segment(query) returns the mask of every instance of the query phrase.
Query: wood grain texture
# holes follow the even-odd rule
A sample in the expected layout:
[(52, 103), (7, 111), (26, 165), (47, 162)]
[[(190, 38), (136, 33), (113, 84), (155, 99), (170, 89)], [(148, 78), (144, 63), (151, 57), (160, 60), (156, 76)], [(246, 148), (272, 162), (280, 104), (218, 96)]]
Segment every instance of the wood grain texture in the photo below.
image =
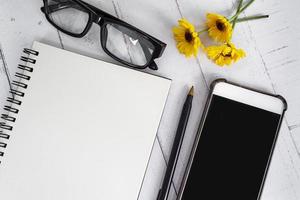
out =
[(0, 91), (0, 105), (3, 105), (5, 100), (5, 98), (2, 98), (8, 94), (8, 90), (10, 87), (10, 80), (11, 80), (9, 71), (6, 60), (4, 53), (2, 49), (2, 47), (0, 44), (0, 82), (1, 87), (2, 87)]
[[(238, 24), (234, 34), (233, 41), (237, 46), (246, 50), (247, 58), (228, 68), (219, 68), (209, 61), (204, 54), (199, 54), (196, 59), (187, 59), (177, 52), (172, 36), (171, 29), (177, 22), (178, 18), (184, 17), (197, 24), (204, 24), (206, 12), (217, 12), (229, 16), (236, 5), (235, 1), (204, 0), (200, 1), (186, 0), (147, 0), (143, 1), (135, 0), (111, 0), (107, 1), (93, 0), (88, 0), (88, 2), (111, 13), (136, 26), (148, 33), (166, 42), (168, 46), (162, 58), (156, 60), (160, 70), (154, 72), (149, 70), (145, 71), (173, 79), (171, 91), (160, 126), (155, 144), (139, 199), (155, 200), (162, 178), (170, 152), (178, 120), (188, 87), (194, 85), (196, 89), (195, 99), (182, 150), (172, 189), (172, 199), (175, 199), (192, 145), (208, 92), (208, 85), (215, 79), (220, 77), (269, 92), (282, 94), (288, 101), (289, 109), (285, 118), (272, 161), (262, 199), (267, 200), (300, 200), (300, 98), (300, 70), (299, 66), (300, 34), (298, 11), (300, 1), (294, 0), (281, 1), (277, 0), (258, 0), (242, 15), (247, 16), (260, 13), (270, 14), (270, 19)], [(43, 1), (35, 0), (25, 3), (21, 0), (3, 0), (0, 6), (0, 46), (1, 50), (0, 67), (0, 106), (3, 107), (5, 98), (8, 94), (8, 77), (4, 70), (6, 65), (11, 78), (16, 70), (22, 48), (31, 46), (32, 42), (36, 40), (85, 55), (111, 62), (117, 63), (105, 54), (99, 44), (99, 27), (93, 26), (89, 33), (82, 39), (73, 38), (59, 32), (46, 21), (44, 15), (39, 11)], [(209, 44), (207, 36), (203, 35), (203, 43)]]

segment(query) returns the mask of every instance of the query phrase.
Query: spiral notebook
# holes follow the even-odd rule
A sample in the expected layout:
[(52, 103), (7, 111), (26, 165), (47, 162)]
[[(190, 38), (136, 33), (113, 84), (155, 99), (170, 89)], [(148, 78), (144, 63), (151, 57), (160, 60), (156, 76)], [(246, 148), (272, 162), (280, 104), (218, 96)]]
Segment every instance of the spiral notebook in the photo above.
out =
[(0, 132), (0, 162), (0, 198), (4, 200), (83, 200), (132, 200), (138, 198), (156, 134), (170, 87), (171, 81), (167, 79), (100, 61), (43, 44), (35, 41), (31, 50), (25, 48), (14, 83), (1, 117)]

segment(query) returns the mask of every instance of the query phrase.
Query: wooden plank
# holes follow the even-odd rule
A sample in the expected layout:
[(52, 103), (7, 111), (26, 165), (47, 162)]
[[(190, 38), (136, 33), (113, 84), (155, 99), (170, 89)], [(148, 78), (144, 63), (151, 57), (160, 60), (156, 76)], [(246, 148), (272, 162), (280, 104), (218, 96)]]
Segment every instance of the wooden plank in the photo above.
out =
[[(276, 81), (270, 74), (269, 64), (265, 62), (262, 52), (268, 50), (267, 52), (274, 51), (268, 54), (276, 53), (276, 49), (280, 48), (285, 49), (285, 43), (277, 42), (278, 46), (274, 47), (273, 43), (261, 41), (256, 43), (257, 38), (278, 30), (274, 27), (277, 22), (276, 19), (271, 19), (260, 21), (257, 25), (255, 21), (251, 23), (238, 24), (234, 33), (233, 42), (239, 47), (245, 49), (247, 53), (247, 57), (238, 63), (228, 68), (219, 68), (207, 60), (206, 56), (200, 54), (198, 58), (208, 82), (220, 76), (249, 86), (273, 93), (281, 92), (291, 93), (296, 88), (286, 87), (283, 91), (276, 88)], [(282, 155), (288, 154), (288, 156), (282, 156), (278, 153), (275, 153), (271, 168), (280, 169), (281, 172), (289, 170), (285, 173), (275, 172), (271, 169), (268, 176), (268, 180), (273, 180), (268, 182), (263, 199), (300, 199), (299, 192), (295, 192), (300, 186), (300, 182), (298, 178), (293, 178), (298, 176), (299, 162), (299, 158), (295, 148), (293, 139), (290, 134), (286, 120), (283, 126), (283, 131), (281, 131), (281, 135), (285, 136), (285, 139), (280, 139), (276, 148), (276, 152), (280, 151)], [(236, 2), (226, 1), (221, 4), (216, 1), (205, 1), (177, 0), (178, 7), (181, 11), (182, 15), (191, 21), (197, 24), (202, 24), (205, 20), (205, 12), (217, 12), (226, 16), (230, 14), (233, 6)], [(256, 14), (271, 11), (275, 12), (275, 8), (270, 7), (270, 4), (278, 4), (280, 1), (259, 1), (255, 7), (249, 9)], [(184, 167), (177, 173), (176, 184), (177, 188), (183, 176)], [(185, 165), (188, 154), (184, 152), (182, 158), (181, 166)], [(296, 114), (291, 115), (287, 114), (287, 119), (298, 121)], [(207, 37), (204, 33), (203, 38), (204, 44), (209, 44)], [(292, 111), (297, 113), (300, 111), (294, 105)], [(270, 22), (274, 24), (273, 29), (267, 27)], [(294, 78), (299, 71), (295, 69), (294, 74)], [(282, 79), (287, 81), (286, 77), (282, 74)], [(294, 94), (295, 100), (299, 95)], [(294, 48), (292, 48), (287, 51), (292, 52)], [(293, 73), (292, 71), (287, 70), (287, 73)], [(189, 140), (186, 144), (192, 144)], [(244, 16), (249, 15), (248, 11)], [(255, 27), (262, 27), (256, 30)], [(280, 32), (278, 37), (282, 37)]]
[[(257, 64), (255, 46), (252, 45), (249, 38), (245, 38), (243, 33), (245, 32), (240, 25), (237, 27), (234, 39), (234, 43), (239, 47), (243, 48), (247, 51), (248, 57), (233, 66), (225, 68), (220, 68), (207, 59), (203, 53), (200, 53), (197, 59), (202, 70), (205, 75), (205, 79), (208, 85), (215, 79), (220, 77), (246, 85), (268, 91), (272, 91), (272, 88), (268, 78), (265, 74), (264, 70)], [(232, 8), (232, 2), (228, 1), (220, 3), (219, 1), (196, 1), (188, 0), (182, 1), (178, 0), (177, 2), (178, 8), (184, 17), (198, 26), (202, 27), (205, 22), (205, 16), (207, 12), (216, 12), (225, 15), (230, 15)], [(179, 161), (180, 162), (180, 166), (176, 172), (175, 180), (175, 184), (178, 190), (184, 171), (194, 138), (194, 134), (189, 133), (187, 135), (193, 135), (185, 138), (183, 151)], [(200, 36), (202, 37), (203, 44), (209, 45), (210, 43), (206, 34)], [(207, 96), (202, 94), (200, 98), (204, 101)]]
[(16, 70), (19, 63), (19, 59), (23, 48), (30, 48), (34, 40), (36, 40), (57, 46), (59, 46), (59, 40), (57, 30), (51, 26), (49, 24), (45, 18), (44, 14), (39, 10), (42, 5), (42, 1), (37, 1), (33, 4), (29, 3), (25, 3), (19, 0), (12, 0), (10, 1), (1, 2), (0, 22), (0, 40), (3, 53), (4, 52), (7, 64), (9, 68), (10, 74), (12, 76)]
[(300, 167), (299, 169), (300, 163), (299, 155), (294, 147), (294, 142), (290, 136), (290, 132), (285, 122), (284, 122), (280, 133), (271, 163), (265, 186), (262, 197), (262, 200), (280, 200), (284, 199), (295, 200), (300, 200)]
[[(140, 1), (136, 0), (128, 1), (119, 1), (115, 0), (113, 3), (113, 7), (106, 9), (110, 12), (114, 11), (126, 21), (134, 25), (167, 43), (167, 47), (162, 58), (157, 60), (159, 68), (158, 72), (150, 72), (162, 76), (167, 76), (173, 80), (172, 86), (162, 119), (160, 127), (158, 131), (158, 136), (165, 159), (168, 160), (176, 129), (183, 103), (190, 86), (194, 85), (196, 89), (196, 94), (190, 121), (187, 130), (187, 138), (194, 138), (198, 124), (208, 90), (207, 85), (202, 74), (200, 66), (198, 61), (194, 59), (187, 59), (178, 53), (172, 36), (171, 30), (172, 28), (180, 17), (179, 11), (174, 1), (162, 1), (158, 2), (152, 1)], [(157, 179), (162, 180), (163, 177), (153, 174), (151, 179)], [(172, 195), (176, 195), (176, 191), (172, 187)], [(133, 8), (135, 9), (133, 13)]]
[[(295, 126), (295, 128), (291, 130), (291, 132), (293, 139), (294, 146), (296, 146), (298, 156), (300, 157), (300, 124), (298, 124), (296, 128)], [(298, 168), (300, 168), (299, 166)]]
[(270, 14), (270, 18), (266, 20), (256, 21), (247, 23), (252, 36), (253, 42), (256, 45), (258, 53), (268, 76), (276, 93), (282, 94), (287, 99), (289, 106), (286, 117), (289, 126), (297, 125), (300, 121), (300, 109), (298, 109), (300, 105), (299, 95), (296, 91), (300, 91), (300, 77), (299, 79), (300, 72), (299, 68), (300, 60), (299, 61), (300, 54), (299, 50), (300, 44), (300, 30), (297, 25), (299, 21), (296, 9), (300, 6), (300, 2), (296, 0), (289, 0), (284, 2), (268, 0), (269, 1), (259, 1), (255, 3), (253, 9), (252, 9), (245, 13), (248, 15), (253, 15), (258, 8), (266, 8), (262, 11), (265, 13)]
[[(36, 2), (33, 5), (29, 3), (25, 3), (19, 0), (12, 0), (10, 1), (1, 2), (0, 13), (0, 50), (1, 48), (0, 57), (0, 113), (2, 112), (6, 97), (10, 94), (8, 93), (9, 87), (8, 77), (12, 80), (18, 64), (20, 63), (19, 59), (22, 52), (23, 48), (30, 48), (34, 40), (37, 40), (47, 42), (51, 44), (56, 44), (50, 41), (58, 41), (56, 30), (54, 28), (50, 28), (40, 10), (41, 5), (42, 1)], [(6, 66), (7, 70), (4, 70)]]
[(2, 112), (2, 109), (5, 103), (6, 96), (8, 95), (9, 85), (9, 70), (6, 62), (5, 55), (0, 44), (0, 87), (1, 85), (0, 94), (0, 112)]
[[(293, 43), (299, 40), (300, 27), (298, 27), (297, 6), (292, 7), (288, 5), (298, 5), (297, 0), (288, 0), (288, 3), (277, 0), (256, 1), (253, 7), (243, 15), (249, 15), (253, 13), (271, 13), (272, 17), (266, 21), (246, 23), (237, 25), (234, 37), (234, 43), (247, 51), (247, 58), (230, 68), (220, 68), (211, 63), (204, 54), (200, 54), (196, 59), (187, 59), (178, 53), (172, 35), (171, 30), (179, 18), (185, 17), (197, 24), (203, 23), (205, 19), (205, 13), (209, 11), (229, 15), (235, 2), (230, 0), (224, 1), (212, 0), (194, 1), (190, 0), (140, 1), (136, 0), (126, 1), (121, 0), (107, 1), (88, 0), (86, 1), (119, 17), (167, 43), (168, 46), (162, 58), (157, 60), (159, 70), (155, 72), (149, 70), (145, 71), (173, 79), (173, 81), (168, 102), (167, 102), (151, 158), (146, 175), (143, 187), (140, 194), (140, 199), (155, 199), (165, 168), (165, 162), (169, 156), (177, 124), (188, 87), (192, 85), (196, 86), (196, 94), (190, 121), (188, 126), (178, 169), (174, 180), (176, 187), (172, 189), (172, 195), (176, 195), (194, 138), (208, 92), (208, 86), (213, 79), (223, 77), (236, 82), (267, 91), (281, 93), (287, 98), (290, 108), (279, 140), (271, 167), (267, 185), (264, 194), (264, 199), (300, 199), (297, 188), (300, 188), (298, 179), (300, 164), (296, 146), (300, 146), (299, 133), (300, 114), (298, 97), (299, 83), (298, 54), (294, 53), (298, 51), (299, 43)], [(0, 41), (2, 50), (11, 75), (15, 72), (18, 63), (22, 48), (30, 46), (34, 39), (40, 41), (85, 55), (115, 63), (118, 63), (106, 55), (100, 47), (99, 38), (99, 27), (94, 25), (88, 34), (83, 39), (73, 38), (59, 32), (48, 23), (39, 9), (43, 1), (35, 1), (25, 4), (20, 0), (10, 0), (1, 3), (0, 11)], [(3, 67), (0, 62), (0, 107), (8, 89), (7, 78), (3, 74)], [(208, 44), (207, 36), (203, 35), (203, 42)], [(284, 22), (290, 22), (287, 29)]]
[(146, 200), (152, 200), (156, 199), (161, 183), (161, 177), (163, 177), (165, 169), (166, 169), (165, 161), (163, 158), (162, 152), (160, 148), (160, 145), (157, 138), (154, 143), (154, 145), (149, 162), (141, 190), (139, 195), (139, 199)]

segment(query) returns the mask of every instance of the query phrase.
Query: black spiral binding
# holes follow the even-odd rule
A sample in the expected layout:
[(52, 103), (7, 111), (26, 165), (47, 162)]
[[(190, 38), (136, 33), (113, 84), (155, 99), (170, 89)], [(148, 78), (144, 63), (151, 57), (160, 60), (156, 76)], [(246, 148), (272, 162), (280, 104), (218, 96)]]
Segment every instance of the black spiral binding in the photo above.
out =
[[(36, 63), (36, 59), (33, 59), (40, 53), (34, 50), (25, 48), (22, 53), (26, 54), (19, 59), (24, 63), (18, 65), (19, 72), (14, 73), (17, 80), (11, 82), (12, 87), (9, 92), (12, 95), (5, 100), (10, 104), (3, 107), (5, 114), (1, 114), (0, 129), (0, 157), (4, 157), (4, 151), (7, 146), (7, 143), (10, 138), (9, 132), (13, 130), (13, 125), (11, 124), (17, 121), (16, 116), (19, 112), (19, 107), (22, 103), (21, 98), (25, 96), (24, 89), (27, 89), (28, 85), (27, 82), (32, 78), (28, 74), (33, 72), (33, 68), (26, 65), (28, 62), (31, 66)], [(1, 159), (0, 162), (1, 165)]]

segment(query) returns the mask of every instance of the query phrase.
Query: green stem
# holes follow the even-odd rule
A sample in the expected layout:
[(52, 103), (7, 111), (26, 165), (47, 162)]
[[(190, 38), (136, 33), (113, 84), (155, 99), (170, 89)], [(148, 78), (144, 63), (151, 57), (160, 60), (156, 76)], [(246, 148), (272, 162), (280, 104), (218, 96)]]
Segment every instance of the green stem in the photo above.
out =
[(247, 9), (255, 0), (251, 0), (251, 1), (242, 8), (241, 7), (240, 13)]
[[(236, 14), (239, 13), (240, 10), (242, 6), (243, 2), (243, 0), (240, 0), (240, 1), (237, 8)], [(232, 28), (234, 29), (236, 22), (236, 21), (238, 17), (238, 15), (235, 19), (234, 17)]]
[(253, 16), (241, 18), (239, 18), (235, 21), (238, 23), (246, 21), (255, 20), (260, 19), (267, 18), (270, 16), (268, 15), (262, 15), (258, 16)]
[(231, 21), (235, 19), (235, 18), (239, 16), (240, 12), (241, 13), (249, 7), (255, 0), (250, 0), (247, 4), (242, 7), (239, 12), (238, 11), (235, 15), (231, 17), (229, 21)]
[(205, 29), (199, 31), (198, 34), (199, 35), (209, 30), (207, 29), (209, 28), (205, 28)]
[[(247, 21), (262, 19), (267, 18), (270, 16), (268, 15), (260, 15), (258, 16), (253, 16), (240, 18), (236, 18), (236, 23), (239, 23)], [(198, 32), (198, 36), (199, 35), (209, 30), (207, 29), (209, 28), (206, 28), (201, 30)]]

